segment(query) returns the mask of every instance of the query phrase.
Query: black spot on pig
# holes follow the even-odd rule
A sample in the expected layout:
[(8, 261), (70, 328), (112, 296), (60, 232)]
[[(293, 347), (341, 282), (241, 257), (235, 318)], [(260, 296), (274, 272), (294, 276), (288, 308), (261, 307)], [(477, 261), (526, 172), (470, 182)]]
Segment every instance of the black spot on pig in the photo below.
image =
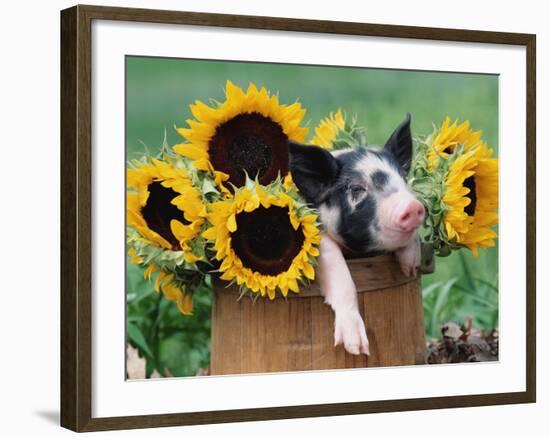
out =
[(348, 202), (343, 197), (341, 204), (341, 215), (337, 230), (338, 234), (342, 239), (346, 248), (357, 254), (366, 253), (365, 249), (371, 246), (373, 242), (373, 232), (375, 228), (376, 218), (376, 201), (373, 195), (367, 195), (363, 200), (352, 209)]
[(373, 173), (371, 177), (372, 183), (376, 190), (383, 191), (387, 185), (389, 180), (389, 175), (385, 172), (381, 170), (378, 170)]

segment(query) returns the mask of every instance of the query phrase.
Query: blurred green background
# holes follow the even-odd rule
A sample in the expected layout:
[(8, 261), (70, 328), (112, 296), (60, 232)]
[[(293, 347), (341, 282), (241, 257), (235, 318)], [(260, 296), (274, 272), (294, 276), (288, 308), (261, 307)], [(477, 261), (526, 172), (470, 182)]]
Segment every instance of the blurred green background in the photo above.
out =
[[(368, 144), (383, 144), (408, 111), (412, 114), (413, 135), (426, 135), (447, 116), (470, 121), (473, 128), (484, 132), (484, 139), (498, 152), (498, 77), (489, 75), (292, 65), (134, 57), (126, 57), (126, 143), (129, 159), (139, 156), (147, 149), (151, 154), (159, 151), (166, 130), (169, 145), (183, 141), (172, 127), (185, 127), (185, 120), (192, 117), (188, 105), (196, 100), (207, 102), (212, 98), (223, 102), (226, 79), (244, 88), (251, 82), (279, 93), (281, 103), (291, 103), (298, 99), (307, 110), (305, 119), (312, 138), (314, 128), (320, 119), (340, 107), (349, 115), (357, 115), (358, 124), (367, 127)], [(210, 296), (206, 289), (198, 293), (193, 317), (181, 316), (174, 305), (161, 298), (143, 278), (141, 268), (127, 264), (127, 330), (129, 339), (147, 358), (147, 374), (155, 368), (163, 374), (165, 368), (174, 376), (194, 375), (209, 364), (210, 342)], [(446, 258), (437, 258), (436, 272), (422, 278), (426, 334), (428, 338), (439, 337), (441, 324), (450, 321), (461, 322), (472, 316), (474, 326), (485, 331), (498, 327), (498, 247), (482, 251), (477, 259), (467, 250), (461, 250)]]

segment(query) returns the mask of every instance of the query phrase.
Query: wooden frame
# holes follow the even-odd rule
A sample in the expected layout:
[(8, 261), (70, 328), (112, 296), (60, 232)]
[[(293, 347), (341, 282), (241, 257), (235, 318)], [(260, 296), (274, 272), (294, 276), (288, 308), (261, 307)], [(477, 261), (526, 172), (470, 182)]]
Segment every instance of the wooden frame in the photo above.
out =
[[(536, 398), (536, 286), (535, 282), (536, 242), (535, 236), (536, 202), (535, 192), (536, 84), (535, 69), (536, 35), (525, 34), (371, 24), (184, 12), (87, 6), (76, 6), (61, 12), (61, 235), (61, 376), (61, 426), (77, 431), (88, 431), (276, 419), (338, 415), (535, 402)], [(104, 418), (92, 418), (92, 375), (91, 352), (92, 347), (91, 236), (91, 93), (91, 25), (93, 20), (110, 20), (180, 24), (237, 28), (280, 30), (308, 32), (503, 44), (526, 47), (527, 107), (527, 224), (526, 271), (527, 309), (526, 392), (426, 398), (268, 408)]]

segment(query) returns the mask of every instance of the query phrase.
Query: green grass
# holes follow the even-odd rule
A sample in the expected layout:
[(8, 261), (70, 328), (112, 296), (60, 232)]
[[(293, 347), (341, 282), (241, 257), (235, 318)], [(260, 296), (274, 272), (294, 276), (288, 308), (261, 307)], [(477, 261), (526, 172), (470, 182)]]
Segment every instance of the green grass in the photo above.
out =
[[(366, 127), (369, 144), (383, 144), (408, 111), (412, 114), (413, 135), (426, 135), (447, 116), (470, 120), (473, 127), (484, 131), (484, 139), (497, 150), (498, 140), (498, 80), (496, 76), (468, 74), (266, 64), (128, 57), (126, 63), (127, 87), (126, 142), (129, 158), (143, 153), (145, 145), (152, 154), (159, 150), (165, 131), (170, 145), (183, 140), (173, 129), (174, 125), (185, 126), (185, 120), (192, 118), (188, 105), (198, 99), (207, 102), (211, 99), (224, 100), (224, 84), (228, 79), (245, 88), (250, 81), (278, 93), (282, 103), (291, 103), (299, 99), (307, 110), (306, 121), (311, 133), (320, 118), (340, 107), (350, 115), (357, 115), (359, 124)], [(207, 293), (201, 294), (192, 318), (180, 316), (170, 303), (160, 300), (141, 279), (140, 269), (131, 266), (127, 273), (128, 293), (141, 295), (139, 302), (128, 304), (129, 334), (133, 344), (145, 341), (161, 373), (166, 366), (175, 375), (193, 375), (199, 367), (205, 367), (209, 361), (210, 298)], [(471, 316), (476, 327), (489, 330), (498, 325), (498, 252), (495, 247), (474, 258), (467, 249), (438, 260), (435, 274), (423, 276), (424, 304), (427, 337), (439, 336), (439, 325), (449, 320), (459, 321)]]

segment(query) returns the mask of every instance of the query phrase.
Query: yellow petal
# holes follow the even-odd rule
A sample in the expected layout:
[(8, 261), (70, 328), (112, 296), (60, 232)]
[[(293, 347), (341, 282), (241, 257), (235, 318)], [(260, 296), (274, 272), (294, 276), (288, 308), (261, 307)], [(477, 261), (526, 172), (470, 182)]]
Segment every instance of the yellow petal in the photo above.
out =
[(183, 296), (177, 299), (177, 306), (181, 313), (185, 315), (192, 315), (193, 308), (193, 304), (191, 295), (189, 294), (184, 294)]
[(228, 218), (227, 223), (227, 227), (229, 231), (230, 232), (234, 232), (237, 230), (237, 226), (235, 214), (231, 214)]

